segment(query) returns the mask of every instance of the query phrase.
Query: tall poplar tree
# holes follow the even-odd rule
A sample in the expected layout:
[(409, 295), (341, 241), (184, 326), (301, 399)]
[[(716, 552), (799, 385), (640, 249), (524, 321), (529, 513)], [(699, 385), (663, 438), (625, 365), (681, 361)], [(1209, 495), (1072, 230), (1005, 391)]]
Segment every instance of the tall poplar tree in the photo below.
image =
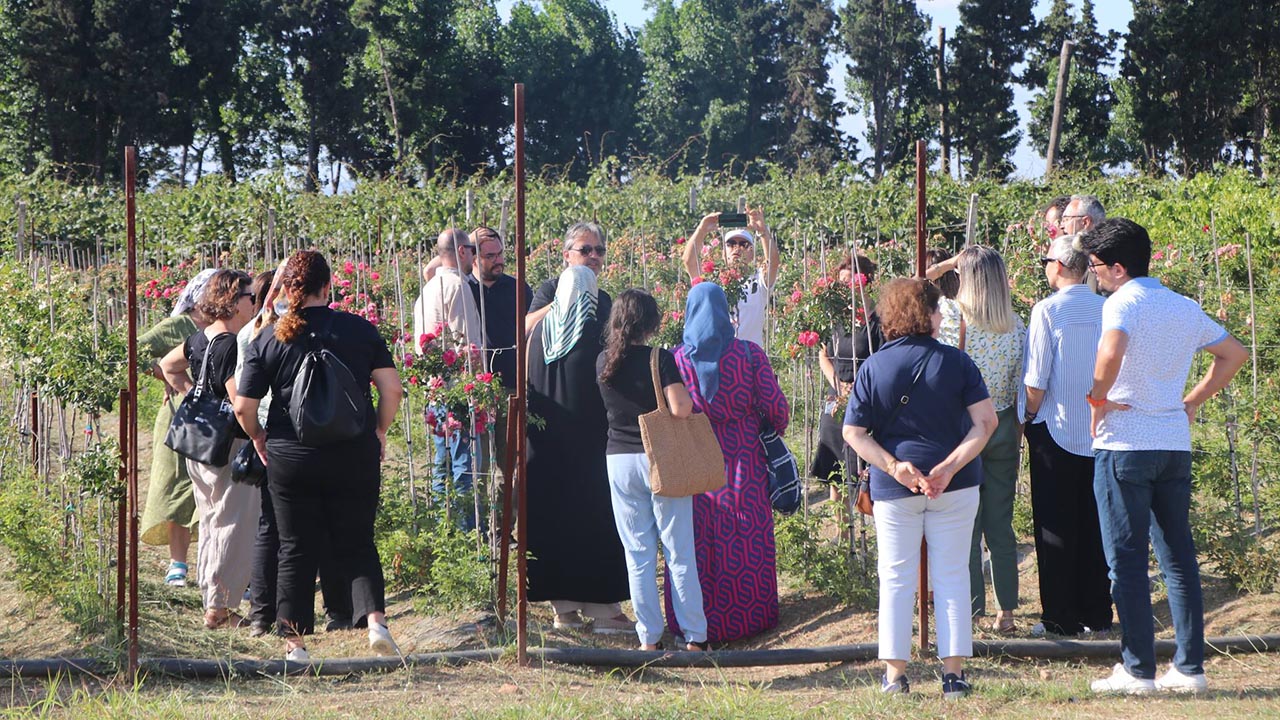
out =
[(960, 24), (952, 40), (953, 60), (948, 70), (955, 141), (962, 155), (962, 161), (970, 176), (1006, 177), (1012, 170), (1011, 157), (1019, 142), (1018, 117), (1013, 107), (1014, 67), (1022, 61), (1036, 23), (1032, 14), (1033, 0), (962, 0), (959, 4)]
[(830, 86), (827, 56), (836, 44), (835, 26), (837, 18), (829, 0), (788, 0), (784, 20), (786, 36), (782, 45), (781, 56), (786, 82), (786, 96), (780, 121), (784, 140), (779, 152), (781, 162), (790, 169), (826, 170), (842, 156), (842, 141), (837, 122), (844, 109)]
[(854, 109), (862, 111), (868, 120), (866, 136), (872, 154), (867, 161), (872, 177), (879, 180), (887, 169), (909, 157), (916, 140), (933, 138), (937, 132), (932, 110), (936, 95), (931, 52), (928, 42), (929, 19), (918, 10), (913, 0), (849, 0), (842, 11), (841, 28), (843, 47), (851, 60), (847, 68), (846, 86)]

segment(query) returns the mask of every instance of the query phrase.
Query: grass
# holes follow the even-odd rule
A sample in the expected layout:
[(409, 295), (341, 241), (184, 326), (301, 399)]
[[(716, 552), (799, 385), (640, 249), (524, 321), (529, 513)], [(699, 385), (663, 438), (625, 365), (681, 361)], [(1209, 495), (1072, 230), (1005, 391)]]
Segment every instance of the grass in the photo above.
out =
[(1213, 659), (1209, 668), (1213, 692), (1204, 697), (1096, 698), (1087, 692), (1087, 680), (1106, 674), (1107, 668), (1091, 663), (1042, 663), (978, 660), (970, 666), (976, 693), (954, 704), (940, 699), (932, 663), (912, 663), (913, 695), (888, 698), (878, 693), (878, 664), (849, 664), (766, 669), (678, 671), (612, 672), (565, 667), (520, 668), (509, 662), (461, 668), (432, 668), (370, 676), (231, 682), (182, 682), (153, 677), (128, 687), (116, 680), (66, 679), (11, 685), (3, 717), (142, 718), (359, 718), (366, 720), (401, 718), (574, 718), (658, 719), (694, 717), (704, 720), (751, 718), (800, 718), (823, 720), (833, 717), (952, 718), (1259, 718), (1280, 716), (1280, 689), (1275, 685), (1280, 659), (1267, 654)]

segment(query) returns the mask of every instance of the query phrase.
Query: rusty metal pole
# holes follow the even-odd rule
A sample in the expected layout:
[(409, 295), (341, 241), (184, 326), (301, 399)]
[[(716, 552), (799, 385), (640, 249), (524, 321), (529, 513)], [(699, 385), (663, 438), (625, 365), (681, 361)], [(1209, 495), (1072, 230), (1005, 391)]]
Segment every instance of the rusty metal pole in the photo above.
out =
[(36, 472), (39, 473), (39, 443), (40, 439), (39, 412), (39, 406), (38, 393), (33, 391), (30, 396), (29, 421), (31, 440), (31, 459), (32, 465)]
[(128, 444), (127, 458), (129, 586), (128, 651), (129, 673), (131, 677), (137, 677), (138, 665), (138, 457), (137, 448), (138, 436), (136, 403), (131, 400), (138, 397), (137, 311), (137, 282), (136, 181), (137, 151), (135, 146), (126, 146), (125, 151), (125, 179), (127, 250), (126, 263), (128, 376), (129, 407), (127, 413), (120, 419), (127, 424)]
[[(926, 144), (924, 140), (917, 140), (916, 148), (916, 277), (925, 278), (926, 262), (926, 197), (925, 190)], [(918, 622), (920, 630), (919, 647), (922, 653), (928, 651), (929, 644), (928, 605), (929, 584), (928, 575), (927, 542), (922, 538), (920, 551), (918, 601)]]
[(508, 398), (506, 427), (502, 430), (506, 433), (505, 455), (502, 459), (503, 482), (502, 487), (502, 511), (500, 519), (499, 540), (499, 564), (497, 586), (497, 611), (499, 622), (505, 625), (506, 621), (512, 504), (514, 454), (517, 441), (516, 436), (519, 432), (517, 408), (517, 398), (511, 394)]
[[(526, 311), (524, 292), (516, 291), (516, 399), (517, 427), (514, 469), (518, 535), (517, 542), (517, 661), (522, 666), (528, 666), (527, 637), (528, 606), (527, 587), (527, 463), (527, 337), (523, 330)], [(518, 82), (514, 87), (514, 110), (515, 118), (514, 139), (516, 238), (515, 245), (517, 290), (526, 285), (526, 240), (524, 126), (524, 85)]]
[[(118, 501), (116, 562), (117, 566), (116, 610), (117, 626), (123, 636), (125, 618), (125, 603), (127, 535), (126, 531), (127, 515), (127, 497), (122, 496)], [(120, 461), (118, 467), (118, 478), (120, 486), (125, 486), (127, 482), (128, 454), (128, 425), (122, 421), (119, 425), (119, 443)], [(128, 415), (130, 406), (128, 390), (122, 388), (119, 392), (119, 413), (122, 420)]]

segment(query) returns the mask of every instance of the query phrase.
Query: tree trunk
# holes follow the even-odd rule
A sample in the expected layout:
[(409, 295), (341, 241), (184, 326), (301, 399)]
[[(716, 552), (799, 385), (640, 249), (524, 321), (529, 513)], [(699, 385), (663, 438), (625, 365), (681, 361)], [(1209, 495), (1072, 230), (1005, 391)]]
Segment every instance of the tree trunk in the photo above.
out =
[(186, 188), (186, 179), (188, 168), (188, 163), (190, 146), (189, 143), (184, 143), (182, 147), (179, 175), (179, 188)]
[(235, 184), (237, 180), (234, 152), (234, 144), (230, 133), (224, 128), (219, 127), (216, 134), (217, 138), (218, 156), (222, 169), (222, 173), (230, 183)]
[(308, 193), (315, 193), (317, 189), (319, 143), (315, 127), (314, 112), (313, 116), (308, 124), (307, 141), (307, 161), (304, 179), (304, 191)]

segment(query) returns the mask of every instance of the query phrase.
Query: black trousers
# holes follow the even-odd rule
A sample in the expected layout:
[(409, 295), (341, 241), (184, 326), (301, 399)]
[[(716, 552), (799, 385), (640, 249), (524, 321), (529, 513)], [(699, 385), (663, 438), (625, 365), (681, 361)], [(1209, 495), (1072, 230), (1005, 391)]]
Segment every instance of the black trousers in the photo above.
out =
[[(275, 623), (277, 608), (277, 589), (278, 557), (280, 545), (274, 510), (268, 485), (261, 488), (261, 510), (253, 555), (250, 588), (251, 602), (250, 621), (270, 625)], [(330, 555), (320, 558), (320, 585), (325, 609), (331, 620), (350, 623), (351, 609), (351, 596), (349, 583), (331, 561)]]
[(1025, 433), (1030, 451), (1031, 496), (1043, 623), (1048, 631), (1065, 635), (1077, 635), (1086, 626), (1094, 630), (1108, 629), (1113, 625), (1110, 584), (1093, 488), (1094, 457), (1073, 454), (1061, 448), (1053, 439), (1045, 423), (1027, 425)]
[(363, 624), (369, 613), (386, 611), (384, 578), (374, 539), (374, 524), (380, 488), (379, 443), (373, 434), (328, 448), (309, 448), (292, 441), (268, 441), (268, 482), (279, 534), (277, 589), (277, 630), (281, 635), (305, 634), (314, 630), (314, 603), (315, 577), (322, 558), (331, 558), (337, 574), (350, 583), (351, 619), (356, 626)]

